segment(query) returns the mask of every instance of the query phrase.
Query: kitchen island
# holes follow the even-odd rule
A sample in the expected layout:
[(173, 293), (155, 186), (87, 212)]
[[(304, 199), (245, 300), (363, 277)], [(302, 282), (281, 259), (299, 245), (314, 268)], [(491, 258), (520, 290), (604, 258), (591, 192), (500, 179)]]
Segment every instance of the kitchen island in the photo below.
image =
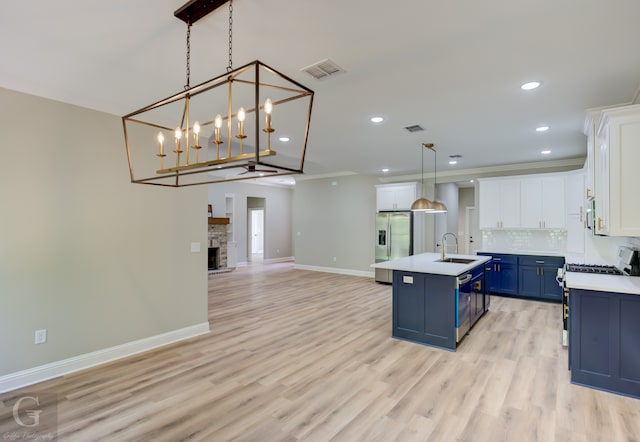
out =
[(444, 260), (439, 253), (424, 253), (372, 265), (372, 267), (393, 270), (393, 302), (392, 337), (455, 351), (459, 343), (475, 323), (489, 307), (489, 294), (485, 284), (485, 270), (485, 265), (492, 257), (460, 254), (447, 255)]

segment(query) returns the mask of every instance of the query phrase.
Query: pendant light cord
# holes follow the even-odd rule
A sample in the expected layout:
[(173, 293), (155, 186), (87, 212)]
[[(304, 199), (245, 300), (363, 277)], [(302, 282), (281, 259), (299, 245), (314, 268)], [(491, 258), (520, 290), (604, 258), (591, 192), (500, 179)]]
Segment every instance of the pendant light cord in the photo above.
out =
[(424, 197), (424, 144), (421, 148), (421, 197)]

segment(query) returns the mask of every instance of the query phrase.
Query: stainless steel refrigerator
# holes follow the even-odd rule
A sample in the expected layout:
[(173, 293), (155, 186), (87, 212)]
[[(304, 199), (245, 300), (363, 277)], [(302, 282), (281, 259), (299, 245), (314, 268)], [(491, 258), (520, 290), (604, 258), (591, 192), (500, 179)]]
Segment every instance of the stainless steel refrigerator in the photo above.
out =
[[(375, 259), (376, 263), (395, 259), (411, 255), (413, 254), (412, 221), (411, 212), (380, 212), (376, 214), (376, 240)], [(392, 283), (392, 270), (381, 269), (375, 268), (375, 280), (379, 282)]]

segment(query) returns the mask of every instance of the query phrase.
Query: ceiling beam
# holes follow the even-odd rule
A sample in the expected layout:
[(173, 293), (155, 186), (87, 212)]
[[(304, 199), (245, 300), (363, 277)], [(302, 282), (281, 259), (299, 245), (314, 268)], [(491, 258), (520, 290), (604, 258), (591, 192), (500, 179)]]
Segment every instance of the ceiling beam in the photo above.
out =
[(191, 0), (174, 12), (174, 16), (187, 23), (191, 23), (192, 24), (214, 11), (224, 4), (228, 2), (228, 0)]

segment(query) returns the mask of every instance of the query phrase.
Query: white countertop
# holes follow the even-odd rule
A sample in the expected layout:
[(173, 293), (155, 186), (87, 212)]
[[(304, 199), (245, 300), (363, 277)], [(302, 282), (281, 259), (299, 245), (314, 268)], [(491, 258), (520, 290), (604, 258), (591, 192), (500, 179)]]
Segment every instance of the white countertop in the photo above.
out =
[(471, 263), (465, 264), (438, 262), (440, 255), (439, 253), (425, 253), (414, 255), (371, 265), (375, 268), (409, 271), (412, 272), (457, 276), (469, 271), (481, 264), (488, 262), (491, 258), (487, 256), (452, 254), (447, 254), (445, 258), (455, 258), (470, 259), (475, 260)]
[(497, 249), (490, 250), (479, 250), (475, 253), (498, 254), (526, 255), (537, 256), (543, 256), (564, 257), (566, 254), (562, 252), (551, 251), (533, 250), (529, 250)]
[(612, 292), (640, 295), (640, 277), (636, 276), (626, 276), (608, 275), (587, 273), (571, 272), (566, 272), (565, 277), (565, 281), (568, 288), (590, 290)]

